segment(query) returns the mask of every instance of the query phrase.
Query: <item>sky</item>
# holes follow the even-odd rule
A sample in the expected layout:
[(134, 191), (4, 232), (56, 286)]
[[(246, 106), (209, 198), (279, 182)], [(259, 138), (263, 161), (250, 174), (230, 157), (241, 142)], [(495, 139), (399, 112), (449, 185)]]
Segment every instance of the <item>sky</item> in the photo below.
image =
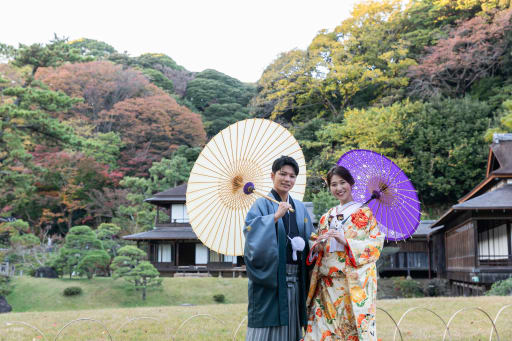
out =
[(137, 1), (127, 0), (80, 0), (18, 0), (2, 2), (2, 17), (0, 21), (0, 42), (11, 45), (39, 43), (45, 43), (52, 39), (55, 33), (60, 37), (66, 37), (72, 40), (84, 37), (106, 42), (121, 52), (134, 56), (149, 52), (166, 54), (188, 70), (196, 72), (212, 68), (245, 82), (256, 82), (266, 67), (281, 53), (296, 48), (305, 49), (320, 30), (325, 29), (331, 30), (348, 17), (356, 0), (236, 0), (141, 0)]

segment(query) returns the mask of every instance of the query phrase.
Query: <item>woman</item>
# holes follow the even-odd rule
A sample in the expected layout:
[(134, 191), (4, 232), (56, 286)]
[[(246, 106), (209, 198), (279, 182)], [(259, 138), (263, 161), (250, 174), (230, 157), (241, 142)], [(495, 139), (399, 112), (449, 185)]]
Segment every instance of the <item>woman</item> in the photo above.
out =
[(367, 206), (353, 201), (352, 194), (353, 178), (347, 168), (336, 166), (327, 173), (327, 184), (332, 195), (340, 201), (340, 205), (332, 208), (321, 217), (317, 231), (311, 235), (309, 243), (311, 251), (307, 262), (315, 263), (312, 273), (311, 284), (307, 300), (308, 309), (308, 323), (304, 340), (317, 341), (345, 340), (356, 341), (377, 341), (375, 320), (377, 281), (375, 264), (383, 247), (384, 235), (380, 233), (377, 223), (371, 211)]

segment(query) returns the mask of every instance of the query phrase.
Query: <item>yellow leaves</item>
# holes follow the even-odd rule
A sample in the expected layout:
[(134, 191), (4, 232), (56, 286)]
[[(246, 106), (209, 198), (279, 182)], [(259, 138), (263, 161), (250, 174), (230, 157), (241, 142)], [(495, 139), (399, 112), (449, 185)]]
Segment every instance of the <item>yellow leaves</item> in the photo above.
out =
[(72, 45), (78, 43), (83, 42), (87, 39), (83, 37), (81, 38), (80, 38), (67, 42), (68, 45)]
[(90, 137), (95, 137), (94, 130), (95, 129), (94, 125), (88, 123), (79, 117), (75, 117), (63, 122), (62, 123), (71, 127), (72, 127), (76, 134), (80, 136), (89, 138)]
[(10, 120), (10, 121), (12, 125), (24, 125), (26, 122), (26, 120), (21, 117), (15, 117)]
[(481, 9), (483, 13), (487, 13), (492, 11), (496, 9), (500, 10), (512, 7), (511, 6), (511, 0), (434, 0), (434, 4), (442, 8), (444, 7), (450, 9), (461, 10), (469, 10), (477, 8)]
[(24, 146), (25, 150), (31, 150), (34, 145), (35, 145), (32, 141), (28, 136), (25, 136), (23, 139), (22, 145)]
[(328, 124), (318, 135), (321, 141), (335, 146), (335, 150), (334, 154), (338, 156), (342, 155), (345, 151), (356, 148), (369, 149), (382, 153), (397, 163), (397, 165), (407, 172), (412, 170), (412, 160), (407, 156), (400, 154), (399, 149), (408, 133), (408, 127), (404, 126), (405, 119), (409, 112), (419, 111), (422, 103), (405, 101), (388, 107), (363, 109), (350, 109), (344, 112), (345, 121), (342, 123)]
[(357, 34), (365, 30), (369, 27), (385, 22), (391, 21), (395, 16), (399, 14), (403, 2), (399, 0), (384, 0), (382, 1), (374, 0), (363, 1), (356, 4), (351, 13), (351, 17), (342, 22), (340, 26), (336, 28), (336, 33), (350, 33), (357, 36)]

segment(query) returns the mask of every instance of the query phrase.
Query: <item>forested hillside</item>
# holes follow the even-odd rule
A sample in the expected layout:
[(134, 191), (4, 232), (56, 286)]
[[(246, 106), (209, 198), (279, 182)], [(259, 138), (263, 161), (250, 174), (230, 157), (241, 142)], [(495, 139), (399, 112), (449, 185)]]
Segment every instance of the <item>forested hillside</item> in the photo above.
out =
[(0, 64), (0, 217), (16, 217), (24, 223), (0, 225), (0, 243), (4, 245), (35, 243), (20, 237), (32, 234), (43, 240), (49, 235), (64, 236), (72, 226), (87, 225), (95, 228), (103, 222), (115, 222), (125, 234), (151, 228), (155, 212), (142, 200), (151, 194), (185, 182), (195, 159), (207, 140), (231, 123), (250, 117), (263, 117), (277, 121), (291, 130), (299, 141), (306, 156), (309, 174), (306, 200), (328, 201), (319, 179), (346, 150), (365, 147), (383, 153), (404, 169), (417, 188), (426, 213), (432, 218), (483, 179), (491, 132), (512, 131), (512, 11), (508, 0), (416, 0), (412, 1), (384, 0), (360, 2), (350, 16), (332, 31), (320, 31), (305, 51), (298, 49), (284, 52), (267, 67), (256, 84), (245, 84), (215, 69), (192, 73), (164, 54), (148, 53), (135, 57), (117, 51), (107, 43), (89, 39), (70, 40), (57, 37), (47, 43), (13, 46), (0, 44), (0, 54), (5, 63)]
[(151, 229), (155, 213), (150, 204), (143, 203), (143, 198), (187, 181), (189, 171), (207, 138), (235, 121), (249, 117), (248, 104), (255, 92), (254, 85), (246, 84), (215, 70), (193, 73), (178, 65), (168, 55), (148, 53), (134, 58), (119, 52), (106, 43), (88, 39), (70, 41), (56, 36), (52, 41), (25, 46), (21, 44), (17, 47), (0, 45), (0, 51), (7, 62), (0, 65), (0, 113), (1, 117), (0, 152), (1, 169), (0, 192), (0, 214), (4, 217), (14, 217), (19, 220), (17, 224), (2, 224), (1, 242), (8, 245), (17, 238), (29, 234), (34, 234), (42, 239), (46, 236), (64, 236), (72, 226), (85, 224), (94, 227), (103, 222), (112, 222), (120, 226), (122, 234)]
[(304, 149), (309, 167), (308, 199), (325, 200), (325, 196), (315, 193), (320, 187), (320, 177), (345, 152), (354, 148), (372, 149), (391, 158), (406, 171), (417, 188), (426, 213), (434, 217), (482, 180), (485, 174), (487, 154), (493, 131), (512, 131), (512, 34), (510, 0), (409, 0), (363, 1), (353, 9), (352, 16), (331, 31), (321, 31), (306, 49), (283, 52), (264, 72), (257, 84), (258, 95), (252, 101), (254, 115), (269, 118), (291, 127)]

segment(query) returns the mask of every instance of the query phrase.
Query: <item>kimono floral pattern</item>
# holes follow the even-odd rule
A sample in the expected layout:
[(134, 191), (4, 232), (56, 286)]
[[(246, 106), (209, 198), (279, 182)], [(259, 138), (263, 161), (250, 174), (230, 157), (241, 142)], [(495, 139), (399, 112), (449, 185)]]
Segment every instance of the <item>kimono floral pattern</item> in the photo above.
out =
[[(342, 226), (347, 243), (345, 251), (329, 252), (329, 241), (322, 243), (317, 255), (311, 278), (311, 284), (307, 300), (308, 312), (308, 322), (304, 341), (331, 341), (338, 340), (361, 341), (377, 341), (375, 316), (376, 312), (376, 298), (377, 288), (376, 263), (382, 250), (384, 238), (369, 207), (363, 206), (350, 216)], [(318, 229), (311, 236), (309, 242), (311, 248), (319, 236), (329, 231), (330, 221), (337, 218), (331, 216), (333, 208), (320, 218)]]

